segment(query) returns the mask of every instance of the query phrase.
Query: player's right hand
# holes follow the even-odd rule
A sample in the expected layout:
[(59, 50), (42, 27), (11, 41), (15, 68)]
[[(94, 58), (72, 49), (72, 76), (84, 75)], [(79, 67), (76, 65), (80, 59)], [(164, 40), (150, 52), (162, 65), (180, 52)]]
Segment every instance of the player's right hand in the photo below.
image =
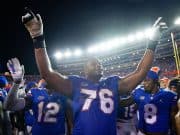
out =
[(22, 21), (26, 28), (30, 34), (32, 38), (33, 38), (43, 35), (43, 25), (42, 20), (40, 15), (38, 14), (35, 15), (30, 9), (26, 9), (27, 13), (23, 16), (22, 17)]
[(7, 66), (7, 67), (10, 72), (14, 82), (16, 83), (20, 83), (23, 79), (24, 75), (24, 66), (22, 65), (20, 65), (20, 63), (18, 59), (17, 58), (13, 58), (9, 60), (8, 59)]

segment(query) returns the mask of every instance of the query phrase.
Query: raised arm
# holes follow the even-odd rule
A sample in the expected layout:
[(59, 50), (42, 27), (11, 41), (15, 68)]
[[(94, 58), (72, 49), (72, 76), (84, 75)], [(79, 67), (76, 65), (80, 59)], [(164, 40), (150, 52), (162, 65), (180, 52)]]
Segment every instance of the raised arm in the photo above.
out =
[(43, 33), (43, 25), (42, 20), (39, 14), (35, 15), (31, 12), (33, 11), (28, 10), (26, 15), (22, 17), (22, 20), (26, 28), (29, 32), (33, 41), (34, 46), (35, 50), (35, 55), (36, 61), (41, 77), (45, 79), (49, 86), (53, 88), (51, 89), (57, 90), (61, 93), (67, 95), (71, 95), (71, 83), (67, 78), (66, 76), (61, 75), (61, 74), (54, 71), (53, 71), (46, 49), (45, 39)]
[(24, 109), (25, 105), (25, 99), (23, 98), (19, 98), (18, 94), (19, 88), (19, 84), (13, 83), (12, 87), (9, 92), (3, 104), (4, 109), (7, 110), (15, 111)]
[(119, 102), (120, 107), (125, 107), (129, 106), (133, 104), (135, 104), (135, 102), (132, 96), (130, 96), (127, 98), (121, 99)]
[(4, 104), (4, 109), (9, 110), (10, 110), (14, 111), (23, 109), (25, 106), (25, 100), (24, 98), (20, 98), (18, 94), (19, 89), (20, 85), (20, 84), (23, 80), (24, 72), (24, 66), (22, 65), (20, 65), (19, 60), (16, 58), (12, 58), (14, 59), (9, 60), (7, 64), (7, 66), (10, 72), (14, 82), (13, 83), (13, 84), (5, 100), (3, 106)]
[(147, 48), (143, 57), (140, 61), (135, 71), (132, 73), (128, 75), (119, 81), (119, 92), (121, 93), (125, 93), (134, 90), (137, 85), (144, 79), (148, 71), (149, 71), (152, 64), (154, 58), (154, 54), (156, 46), (160, 37), (159, 27), (161, 26), (157, 25), (160, 20), (159, 18), (155, 23), (153, 27), (154, 27), (155, 33), (154, 37), (151, 37), (148, 42)]

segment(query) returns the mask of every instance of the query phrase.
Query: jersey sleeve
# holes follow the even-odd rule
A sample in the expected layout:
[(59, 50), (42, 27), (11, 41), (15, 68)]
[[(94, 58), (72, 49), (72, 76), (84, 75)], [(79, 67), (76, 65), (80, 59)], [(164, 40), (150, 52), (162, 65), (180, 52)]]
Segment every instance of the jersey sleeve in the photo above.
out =
[(116, 84), (117, 90), (119, 86), (118, 87), (119, 81), (120, 79), (121, 81), (121, 77), (117, 76), (113, 76), (112, 81), (116, 82)]
[(177, 104), (178, 97), (176, 93), (170, 91), (168, 95), (170, 104), (173, 106), (176, 106)]
[(137, 103), (138, 105), (139, 101), (139, 95), (140, 89), (138, 88), (134, 90), (133, 90), (131, 94), (133, 99), (134, 99), (135, 103)]
[(79, 88), (80, 81), (80, 77), (79, 76), (71, 75), (69, 77), (68, 75), (68, 80), (70, 80), (72, 84), (72, 86), (73, 90), (72, 88), (73, 96), (77, 90), (78, 91), (79, 91), (78, 87)]
[(71, 81), (73, 86), (75, 86), (79, 80), (80, 77), (79, 76), (71, 75), (69, 77), (68, 75), (68, 80), (70, 80)]
[(107, 83), (110, 84), (108, 83), (112, 84), (113, 84), (113, 85), (118, 92), (119, 87), (118, 84), (119, 84), (119, 80), (121, 80), (121, 78), (119, 76), (115, 75), (113, 76), (109, 76), (111, 77), (106, 78)]

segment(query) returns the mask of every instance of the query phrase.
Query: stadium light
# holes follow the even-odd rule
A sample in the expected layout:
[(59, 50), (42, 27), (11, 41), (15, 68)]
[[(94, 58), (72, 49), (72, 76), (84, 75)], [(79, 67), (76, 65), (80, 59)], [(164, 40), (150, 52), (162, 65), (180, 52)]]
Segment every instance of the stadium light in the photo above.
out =
[(103, 51), (107, 51), (108, 50), (108, 46), (105, 46), (105, 43), (100, 43), (102, 44), (97, 45), (97, 49)]
[(88, 53), (92, 53), (93, 51), (93, 47), (89, 47), (87, 50)]
[(63, 56), (64, 55), (60, 52), (56, 52), (54, 55), (56, 59), (61, 59)]
[[(155, 30), (151, 28), (150, 28), (146, 29), (146, 30), (142, 32), (138, 32), (133, 35), (134, 34), (131, 34), (126, 37), (116, 37), (112, 39), (105, 41), (104, 41), (100, 43), (92, 45), (94, 46), (89, 46), (86, 51), (87, 53), (92, 54), (99, 53), (112, 50), (112, 49), (116, 49), (118, 47), (127, 43), (131, 43), (135, 41), (140, 41), (146, 38), (150, 38), (154, 36), (155, 34)], [(83, 51), (79, 49), (75, 49), (77, 50), (70, 52), (72, 51), (68, 50), (62, 54), (61, 52), (61, 54), (59, 53), (55, 54), (55, 57), (58, 58), (66, 57), (67, 58), (73, 55), (76, 56), (81, 56), (83, 52)], [(176, 22), (176, 24), (180, 23), (180, 18), (179, 21)], [(107, 60), (108, 62), (108, 59)]]
[(97, 53), (95, 52), (99, 51), (99, 46), (97, 45), (95, 45), (90, 47), (87, 49), (88, 54), (89, 53)]
[(65, 52), (64, 55), (66, 57), (70, 57), (72, 54), (69, 50)]
[(120, 38), (116, 38), (112, 39), (112, 40), (108, 42), (108, 46), (109, 45), (113, 47), (118, 47), (120, 43)]
[(133, 35), (129, 35), (127, 38), (127, 42), (131, 42), (135, 41), (135, 37)]
[(137, 32), (135, 35), (135, 36), (137, 40), (141, 40), (145, 37), (143, 33), (144, 32)]
[(154, 30), (151, 28), (147, 28), (149, 29), (146, 29), (144, 33), (146, 38), (153, 37), (154, 33)]
[(176, 25), (180, 25), (180, 17), (179, 17), (175, 20), (174, 24)]
[(120, 42), (119, 40), (120, 44), (125, 44), (126, 42), (126, 38), (125, 39), (124, 37), (120, 38)]
[(74, 52), (74, 55), (77, 56), (81, 56), (82, 55), (82, 51), (80, 49), (76, 49)]

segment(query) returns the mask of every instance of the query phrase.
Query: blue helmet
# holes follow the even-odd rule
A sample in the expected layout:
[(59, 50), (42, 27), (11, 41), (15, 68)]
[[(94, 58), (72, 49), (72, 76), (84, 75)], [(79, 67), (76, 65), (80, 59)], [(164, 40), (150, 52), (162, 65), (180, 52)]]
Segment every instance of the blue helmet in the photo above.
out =
[(0, 88), (4, 88), (8, 83), (7, 79), (5, 78), (7, 77), (1, 76), (0, 77)]

